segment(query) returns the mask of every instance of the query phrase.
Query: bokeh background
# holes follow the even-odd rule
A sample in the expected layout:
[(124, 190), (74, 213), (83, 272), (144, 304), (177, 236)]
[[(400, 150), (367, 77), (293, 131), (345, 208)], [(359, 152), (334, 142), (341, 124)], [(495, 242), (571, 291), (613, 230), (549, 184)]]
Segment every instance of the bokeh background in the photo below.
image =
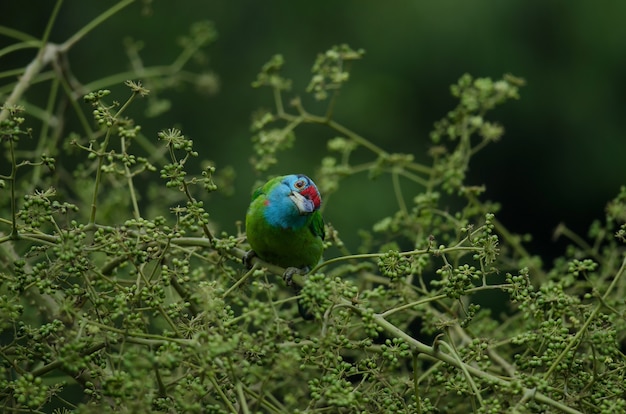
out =
[[(342, 42), (366, 51), (365, 58), (353, 66), (352, 75), (337, 104), (335, 119), (391, 152), (409, 151), (426, 162), (431, 126), (456, 104), (448, 89), (463, 73), (497, 78), (508, 72), (527, 80), (519, 101), (509, 103), (489, 115), (507, 128), (503, 140), (480, 153), (472, 164), (470, 184), (486, 184), (488, 198), (502, 202), (501, 220), (513, 231), (534, 234), (530, 249), (548, 259), (562, 251), (563, 245), (552, 241), (552, 233), (559, 221), (584, 234), (593, 219), (602, 217), (605, 205), (626, 181), (626, 2), (460, 0), (379, 2), (358, 0), (276, 1), (167, 1), (135, 2), (101, 26), (72, 49), (69, 58), (73, 74), (84, 84), (130, 67), (123, 46), (126, 37), (145, 41), (141, 54), (145, 65), (168, 63), (178, 52), (177, 40), (195, 20), (213, 20), (219, 39), (206, 49), (209, 69), (219, 76), (219, 93), (212, 95), (197, 93), (193, 88), (183, 87), (161, 94), (173, 104), (171, 110), (152, 119), (135, 112), (146, 136), (156, 138), (157, 131), (176, 126), (194, 140), (202, 158), (213, 160), (218, 167), (233, 166), (237, 172), (234, 195), (213, 197), (208, 210), (227, 232), (235, 231), (235, 221), (243, 219), (251, 188), (258, 178), (251, 167), (250, 114), (259, 107), (272, 107), (271, 93), (250, 87), (261, 66), (276, 52), (285, 55), (285, 74), (294, 80), (294, 95), (303, 95), (316, 54)], [(374, 195), (388, 183), (370, 183), (365, 178), (349, 180), (324, 213), (350, 243), (356, 243), (356, 231), (389, 213), (391, 198)], [(299, 171), (313, 175), (326, 141), (335, 135), (326, 130), (312, 127), (298, 131), (299, 141), (269, 173), (276, 174)], [(53, 0), (0, 1), (0, 24), (40, 37), (53, 7)], [(103, 1), (65, 0), (50, 40), (59, 43), (115, 2)], [(0, 72), (26, 65), (33, 57), (33, 49), (0, 55)], [(46, 91), (34, 87), (25, 97), (34, 102), (45, 99)], [(11, 44), (6, 37), (0, 35), (0, 48)], [(119, 88), (120, 100), (127, 92)]]

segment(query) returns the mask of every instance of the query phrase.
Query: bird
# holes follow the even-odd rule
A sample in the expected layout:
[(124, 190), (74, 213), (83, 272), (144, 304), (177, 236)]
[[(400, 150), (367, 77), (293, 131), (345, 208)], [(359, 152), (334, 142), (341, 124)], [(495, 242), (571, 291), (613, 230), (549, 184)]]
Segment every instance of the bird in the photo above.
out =
[[(324, 248), (324, 222), (320, 209), (322, 201), (318, 188), (310, 178), (303, 174), (291, 174), (272, 178), (253, 192), (250, 205), (246, 214), (246, 234), (251, 250), (246, 253), (243, 261), (249, 267), (253, 257), (258, 257), (264, 261), (286, 268), (283, 279), (290, 286), (295, 273), (305, 274), (321, 261)], [(300, 313), (306, 319), (311, 319), (312, 315), (298, 302)], [(296, 293), (299, 293), (299, 288), (295, 287)]]

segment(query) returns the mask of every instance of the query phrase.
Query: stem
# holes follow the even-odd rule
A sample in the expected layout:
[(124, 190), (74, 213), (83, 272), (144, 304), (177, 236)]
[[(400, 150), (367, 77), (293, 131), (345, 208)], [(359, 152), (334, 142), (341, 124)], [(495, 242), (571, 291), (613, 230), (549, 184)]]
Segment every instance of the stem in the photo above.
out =
[(220, 387), (217, 381), (214, 376), (211, 374), (209, 376), (209, 380), (218, 394), (225, 404), (229, 409), (231, 413), (237, 413), (239, 412), (232, 404), (224, 392)]
[(406, 170), (408, 169), (412, 170), (429, 175), (432, 174), (432, 170), (428, 167), (415, 163), (405, 164), (406, 169), (402, 168), (397, 171), (397, 174), (401, 175), (421, 185), (425, 188), (429, 187), (428, 186), (428, 180), (422, 178)]
[[(202, 223), (201, 225), (203, 232), (211, 244), (212, 247), (215, 240), (215, 238), (206, 223)], [(194, 197), (192, 196), (188, 186), (186, 182), (184, 180), (183, 183), (184, 192), (190, 202), (195, 203), (196, 201)]]
[[(386, 320), (379, 314), (375, 314), (373, 317), (374, 322), (380, 326), (391, 335), (403, 339), (412, 348), (414, 352), (421, 353), (463, 370), (470, 375), (484, 379), (492, 384), (501, 386), (505, 388), (510, 387), (510, 382), (498, 376), (483, 371), (475, 366), (469, 365), (446, 353), (444, 353), (415, 339), (396, 326)], [(532, 389), (523, 388), (524, 393), (536, 401), (550, 406), (568, 414), (581, 414), (583, 413)], [(358, 311), (362, 310), (352, 305), (348, 300), (344, 301)]]
[(66, 96), (74, 111), (79, 120), (80, 124), (85, 132), (86, 136), (92, 137), (94, 134), (90, 124), (81, 107), (78, 99), (80, 95), (76, 94), (69, 83), (66, 78), (59, 73), (56, 77), (61, 83)]
[(92, 195), (91, 210), (90, 216), (88, 224), (95, 224), (97, 205), (97, 198), (99, 190), (102, 174), (102, 166), (104, 161), (105, 151), (108, 145), (111, 133), (111, 128), (108, 128), (105, 137), (98, 155), (98, 163), (96, 171), (96, 176), (94, 186), (94, 190)]
[(331, 120), (334, 108), (337, 98), (339, 94), (339, 90), (335, 90), (332, 95), (329, 101), (329, 103), (326, 111), (325, 118), (329, 121)]
[[(521, 243), (520, 238), (513, 236), (503, 224), (494, 217), (492, 222), (494, 226), (495, 231), (502, 236), (502, 237), (513, 250), (519, 255), (524, 258), (529, 259), (531, 256)], [(475, 196), (467, 191), (466, 195), (469, 201), (476, 206), (479, 207), (484, 214), (489, 213)], [(540, 267), (533, 267), (532, 270), (538, 275), (541, 280), (545, 279), (545, 273)]]
[(397, 171), (394, 169), (391, 173), (394, 192), (400, 209), (405, 218), (409, 216), (400, 185)]
[(385, 318), (397, 312), (412, 308), (419, 305), (427, 303), (444, 299), (448, 296), (444, 295), (435, 295), (437, 296), (430, 297), (413, 302), (409, 303), (390, 309), (380, 314), (381, 317)]
[(38, 41), (38, 39), (34, 37), (29, 34), (22, 32), (12, 28), (0, 25), (0, 35), (1, 35), (19, 40), (23, 42), (34, 41)]
[[(38, 143), (34, 153), (36, 155), (42, 155), (46, 150), (46, 148), (55, 147), (57, 144), (57, 140), (48, 137), (51, 122), (43, 122), (41, 131), (39, 135)], [(59, 78), (54, 78), (51, 85), (45, 112), (51, 120), (53, 117), (53, 109), (58, 94), (59, 84)], [(38, 186), (41, 178), (43, 168), (43, 164), (36, 164), (33, 168), (31, 182), (34, 186)], [(57, 117), (57, 122), (54, 123), (59, 125), (61, 119)]]
[(368, 140), (361, 136), (355, 133), (349, 129), (333, 120), (327, 120), (324, 118), (318, 119), (317, 117), (311, 120), (314, 122), (328, 124), (328, 126), (343, 134), (360, 145), (366, 147), (371, 151), (381, 156), (387, 155), (386, 151), (372, 143)]
[(572, 349), (578, 344), (593, 320), (594, 320), (603, 306), (603, 302), (614, 288), (626, 269), (626, 257), (625, 257), (620, 268), (617, 272), (610, 285), (605, 292), (600, 301), (593, 310), (581, 328), (554, 361), (548, 370), (544, 375), (544, 379), (549, 378), (554, 372), (558, 366)]
[[(465, 251), (472, 252), (476, 252), (482, 250), (480, 247), (461, 246), (457, 244), (456, 246), (449, 247), (441, 249), (419, 249), (403, 252), (399, 252), (400, 256), (412, 256), (433, 253), (440, 255), (451, 252)], [(361, 259), (378, 258), (385, 255), (387, 253), (369, 253), (365, 254), (358, 254), (342, 256), (327, 260), (315, 266), (309, 273), (315, 273), (320, 269), (329, 265), (332, 264), (344, 261), (348, 261), (356, 259)]]
[(23, 94), (28, 88), (34, 77), (51, 61), (56, 57), (58, 50), (57, 45), (48, 45), (47, 42), (52, 27), (62, 3), (62, 0), (58, 0), (48, 21), (42, 40), (39, 42), (40, 48), (34, 60), (29, 64), (18, 82), (13, 89), (11, 95), (6, 99), (5, 108), (0, 111), (0, 122), (8, 118), (9, 112), (7, 107), (15, 105), (20, 99)]
[[(137, 199), (133, 182), (133, 176), (128, 165), (124, 162), (124, 169), (127, 182), (127, 185), (129, 189), (129, 194), (133, 208), (133, 214), (136, 220), (142, 217), (140, 213)], [(126, 154), (126, 141), (124, 135), (121, 138), (121, 150), (123, 154)]]
[[(35, 377), (39, 377), (60, 367), (63, 363), (59, 360), (55, 360), (55, 361), (34, 370), (30, 373)], [(79, 354), (82, 356), (90, 355), (104, 348), (107, 345), (103, 342), (94, 345), (84, 350)]]
[(147, 333), (138, 331), (134, 332), (123, 329), (116, 328), (107, 324), (102, 323), (91, 320), (83, 320), (86, 324), (98, 327), (100, 329), (116, 333), (124, 336), (125, 341), (146, 345), (161, 345), (169, 343), (176, 343), (180, 345), (191, 346), (196, 344), (193, 340), (173, 337), (169, 337), (160, 335)]
[(247, 272), (235, 283), (222, 295), (222, 298), (226, 298), (231, 292), (237, 288), (251, 276), (258, 267), (258, 263), (254, 263), (256, 264)]
[(13, 89), (10, 96), (6, 100), (2, 110), (0, 112), (0, 122), (6, 120), (10, 113), (8, 108), (15, 105), (20, 100), (22, 95), (28, 88), (32, 80), (48, 62), (45, 57), (50, 58), (50, 54), (43, 52), (52, 46), (50, 45), (41, 48), (34, 60), (27, 66), (23, 74)]
[[(88, 91), (93, 91), (107, 88), (113, 85), (117, 85), (138, 76), (137, 72), (133, 70), (127, 70), (127, 71), (116, 73), (93, 81), (82, 85), (82, 89)], [(152, 78), (171, 75), (175, 73), (178, 75), (183, 75), (188, 72), (174, 72), (171, 66), (154, 66), (143, 68), (141, 74), (143, 79)], [(81, 97), (78, 95), (73, 98), (75, 98), (75, 99)]]
[(41, 41), (43, 45), (47, 44), (53, 26), (60, 9), (63, 2), (63, 0), (58, 0), (56, 3), (54, 8), (48, 21)]
[[(24, 49), (39, 48), (42, 43), (38, 40), (31, 40), (29, 41), (23, 42), (11, 45), (4, 48), (0, 50), (0, 58), (13, 52)], [(19, 73), (21, 73), (21, 69), (20, 71)]]
[(243, 389), (242, 382), (238, 381), (235, 386), (237, 394), (238, 400), (240, 402), (241, 412), (244, 414), (248, 414), (250, 413), (245, 396)]
[(61, 46), (61, 50), (65, 52), (70, 49), (73, 45), (79, 41), (95, 28), (107, 20), (112, 16), (124, 8), (131, 4), (136, 0), (122, 0), (98, 16), (76, 32), (76, 33), (64, 42)]
[(482, 398), (479, 391), (468, 370), (467, 371), (467, 366), (460, 358), (457, 352), (447, 343), (443, 341), (440, 341), (441, 346), (447, 348), (454, 358), (458, 363), (458, 367), (460, 368), (467, 380), (471, 388), (474, 395), (482, 408), (484, 405)]
[[(0, 121), (7, 119), (9, 113), (6, 107), (15, 105), (28, 88), (35, 77), (47, 64), (56, 59), (59, 53), (65, 53), (76, 43), (96, 27), (108, 19), (114, 14), (126, 7), (136, 0), (123, 0), (104, 12), (78, 31), (61, 45), (51, 44), (47, 43), (54, 23), (64, 0), (57, 0), (41, 40), (38, 54), (28, 66), (13, 89), (11, 95), (5, 100), (5, 108), (0, 113)], [(25, 36), (16, 31), (7, 29), (9, 33), (15, 37), (24, 38)], [(27, 41), (32, 41), (32, 38), (28, 38)]]
[(136, 97), (138, 93), (139, 92), (133, 92), (129, 98), (124, 104), (117, 112), (114, 116), (113, 118), (115, 119), (119, 119), (121, 115), (130, 105)]
[(418, 353), (413, 353), (412, 358), (413, 382), (413, 386), (414, 390), (415, 402), (418, 414), (422, 413), (420, 400), (419, 395), (419, 388), (418, 365)]
[(580, 236), (570, 229), (563, 223), (559, 223), (556, 229), (555, 228), (553, 239), (555, 240), (562, 236), (568, 238), (586, 252), (589, 252), (594, 258), (597, 262), (602, 263), (603, 259), (601, 255), (599, 255), (596, 249), (590, 245)]
[[(105, 137), (100, 150), (98, 152), (98, 163), (96, 172), (96, 176), (93, 195), (92, 196), (91, 212), (89, 222), (89, 224), (94, 224), (95, 222), (97, 206), (97, 199), (102, 178), (102, 167), (106, 153), (106, 150), (108, 146), (114, 125), (112, 125), (106, 129)], [(117, 120), (121, 115), (129, 106), (138, 94), (138, 92), (133, 92), (129, 98), (113, 117), (113, 120)], [(131, 195), (132, 198), (135, 195)], [(136, 199), (135, 204), (136, 206)]]
[(278, 117), (283, 117), (286, 115), (284, 110), (284, 106), (282, 101), (282, 97), (280, 89), (274, 86), (273, 90), (274, 100)]
[(18, 238), (17, 221), (17, 210), (15, 189), (16, 185), (17, 165), (16, 165), (14, 144), (13, 139), (9, 139), (9, 149), (11, 161), (11, 173), (10, 177), (11, 189), (11, 205), (12, 225), (10, 237), (16, 239)]

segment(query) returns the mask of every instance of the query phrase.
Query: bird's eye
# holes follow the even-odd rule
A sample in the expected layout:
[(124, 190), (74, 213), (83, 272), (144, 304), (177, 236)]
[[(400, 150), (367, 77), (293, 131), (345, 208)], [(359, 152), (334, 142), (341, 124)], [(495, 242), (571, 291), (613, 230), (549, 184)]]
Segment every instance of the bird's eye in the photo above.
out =
[(306, 184), (306, 181), (301, 179), (299, 180), (298, 180), (294, 183), (294, 187), (297, 189), (301, 189), (305, 188)]

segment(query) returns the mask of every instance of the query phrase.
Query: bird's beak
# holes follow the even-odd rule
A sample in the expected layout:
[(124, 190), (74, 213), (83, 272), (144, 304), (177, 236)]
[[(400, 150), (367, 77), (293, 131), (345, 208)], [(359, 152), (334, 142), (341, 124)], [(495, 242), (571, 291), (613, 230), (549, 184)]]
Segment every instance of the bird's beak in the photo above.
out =
[(315, 209), (314, 202), (297, 192), (292, 191), (289, 196), (301, 215), (311, 214)]

